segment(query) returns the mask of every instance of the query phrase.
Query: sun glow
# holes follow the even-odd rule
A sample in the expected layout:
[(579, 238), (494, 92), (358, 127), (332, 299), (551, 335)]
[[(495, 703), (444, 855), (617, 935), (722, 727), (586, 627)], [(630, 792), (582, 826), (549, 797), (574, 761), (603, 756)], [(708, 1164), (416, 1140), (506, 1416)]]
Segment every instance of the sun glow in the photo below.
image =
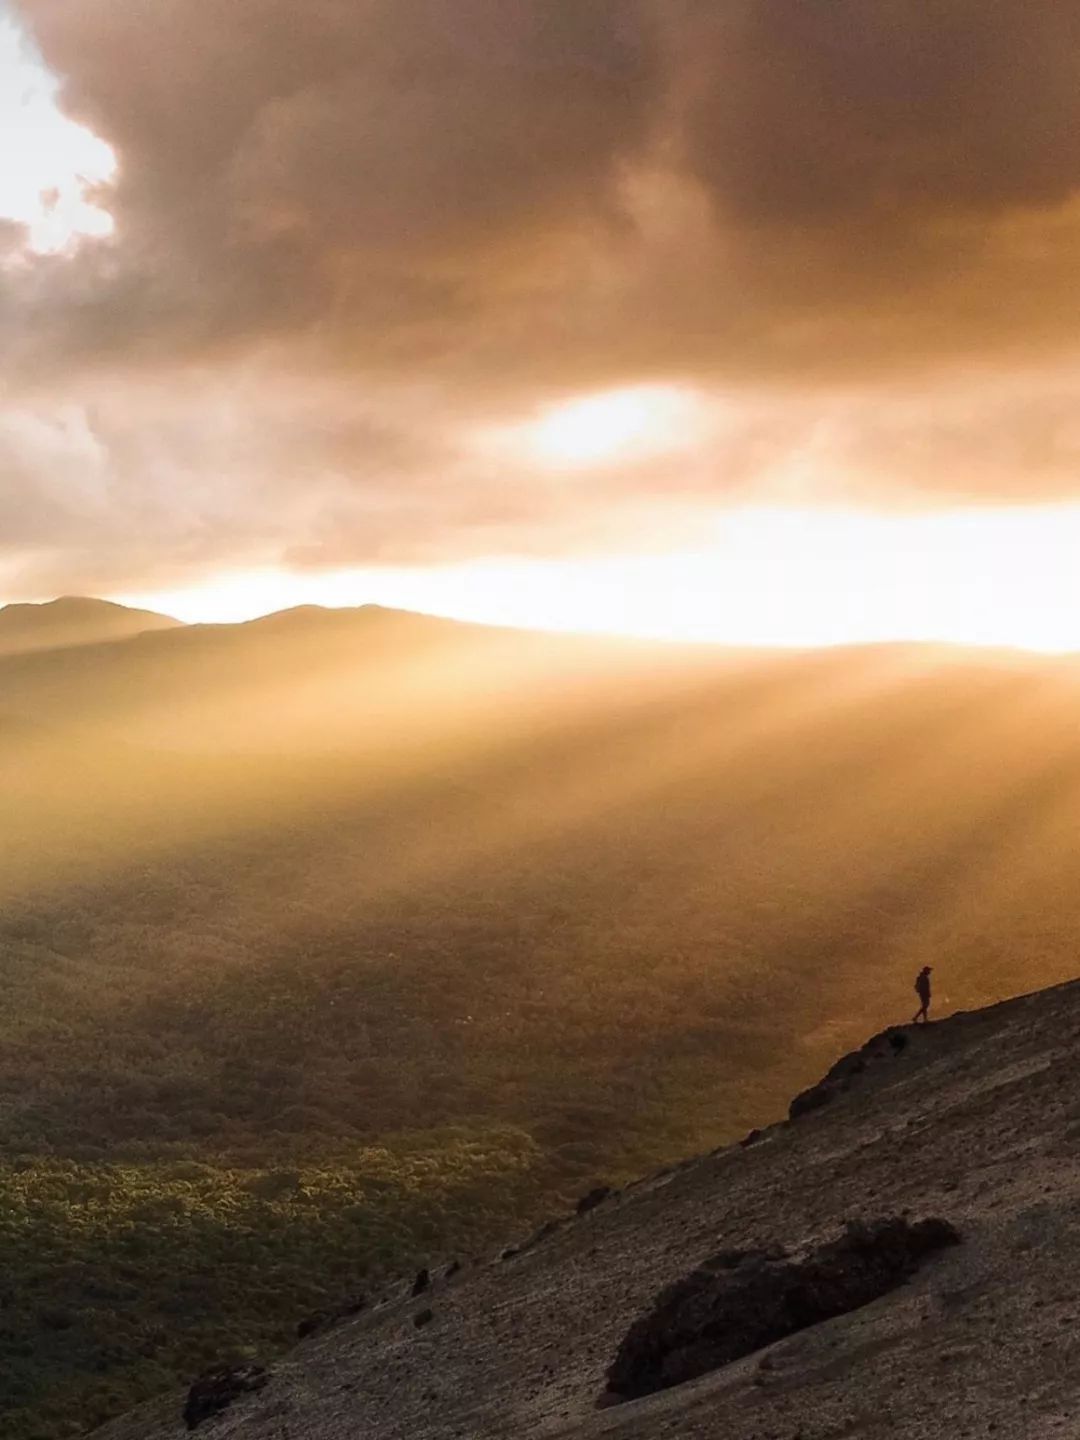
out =
[(625, 388), (581, 397), (550, 406), (528, 420), (485, 432), (480, 441), (551, 469), (585, 469), (609, 464), (646, 461), (685, 448), (702, 437), (704, 408), (695, 394), (671, 385), (650, 385)]
[(891, 640), (946, 641), (1053, 651), (1080, 650), (1080, 504), (889, 517), (864, 511), (745, 507), (701, 516), (701, 543), (676, 553), (604, 555), (550, 560), (503, 558), (432, 567), (373, 568), (297, 573), (266, 567), (219, 577), (189, 590), (118, 596), (121, 600), (160, 608), (187, 620), (239, 620), (301, 603), (341, 606), (374, 602), (496, 624), (563, 630), (619, 633), (675, 640), (770, 646), (811, 646)]
[(0, 149), (5, 157), (0, 172), (0, 218), (27, 227), (29, 250), (41, 254), (62, 252), (83, 237), (105, 237), (113, 231), (112, 217), (93, 199), (95, 188), (114, 178), (117, 157), (107, 144), (63, 114), (57, 102), (58, 86), (31, 49), (24, 35), (0, 8)]

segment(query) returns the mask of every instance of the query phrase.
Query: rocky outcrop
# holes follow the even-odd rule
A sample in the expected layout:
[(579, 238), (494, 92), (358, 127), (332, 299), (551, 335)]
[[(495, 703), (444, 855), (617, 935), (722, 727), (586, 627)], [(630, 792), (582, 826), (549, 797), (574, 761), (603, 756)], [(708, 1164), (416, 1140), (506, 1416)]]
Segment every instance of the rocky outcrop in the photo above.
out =
[(261, 1366), (246, 1364), (232, 1367), (221, 1367), (205, 1374), (191, 1386), (183, 1412), (183, 1417), (189, 1431), (195, 1430), (202, 1423), (224, 1410), (240, 1397), (264, 1389), (270, 1378), (269, 1372)]
[(628, 1400), (671, 1387), (724, 1366), (804, 1328), (863, 1307), (909, 1280), (929, 1254), (960, 1242), (956, 1230), (943, 1219), (927, 1219), (912, 1225), (902, 1217), (871, 1223), (851, 1223), (841, 1237), (793, 1259), (777, 1249), (723, 1252), (661, 1292), (652, 1309), (631, 1325), (607, 1374), (608, 1392), (617, 1399)]
[(908, 1030), (893, 1027), (873, 1037), (859, 1050), (844, 1056), (834, 1064), (821, 1081), (796, 1096), (789, 1105), (789, 1119), (793, 1120), (827, 1105), (851, 1089), (856, 1079), (873, 1066), (894, 1061), (903, 1055), (909, 1043)]

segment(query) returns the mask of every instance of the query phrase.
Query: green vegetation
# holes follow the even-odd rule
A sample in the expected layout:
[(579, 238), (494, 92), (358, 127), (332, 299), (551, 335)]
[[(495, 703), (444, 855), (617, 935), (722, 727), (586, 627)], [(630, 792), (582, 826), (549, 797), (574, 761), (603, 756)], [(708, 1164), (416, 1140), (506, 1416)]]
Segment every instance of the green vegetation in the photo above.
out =
[[(44, 914), (9, 917), (4, 944), (8, 1001), (0, 1068), (0, 1234), (7, 1300), (0, 1325), (0, 1402), (4, 1434), (21, 1439), (72, 1434), (228, 1354), (271, 1352), (290, 1340), (302, 1315), (440, 1255), (485, 1253), (567, 1203), (599, 1177), (628, 1175), (712, 1141), (728, 1127), (707, 1078), (718, 1069), (723, 1018), (700, 1015), (691, 1034), (684, 1012), (702, 986), (689, 967), (628, 964), (616, 944), (586, 964), (588, 941), (550, 911), (521, 912), (515, 893), (496, 903), (466, 889), (417, 897), (398, 915), (341, 916), (341, 927), (290, 941), (260, 932), (253, 919), (232, 938), (142, 878), (142, 905), (179, 916), (176, 926), (140, 920), (133, 893), (98, 894), (95, 921)], [(58, 937), (62, 951), (29, 938), (38, 929)], [(731, 1036), (721, 1069), (734, 1063)]]
[(352, 1149), (314, 1164), (262, 1171), (189, 1161), (104, 1164), (25, 1158), (0, 1167), (0, 1246), (4, 1261), (4, 1303), (0, 1329), (4, 1437), (67, 1436), (227, 1356), (267, 1354), (293, 1337), (298, 1316), (346, 1293), (357, 1295), (419, 1247), (448, 1243), (467, 1251), (531, 1206), (540, 1159), (528, 1135), (494, 1127), (486, 1132), (396, 1137), (391, 1145)]
[(357, 1147), (325, 1158), (321, 1165), (262, 1171), (201, 1162), (87, 1163), (26, 1157), (0, 1167), (0, 1241), (6, 1286), (0, 1333), (4, 1435), (13, 1437), (79, 1434), (86, 1427), (227, 1356), (270, 1353), (293, 1338), (298, 1315), (344, 1293), (357, 1293), (426, 1244), (447, 1243), (469, 1250), (531, 1205), (539, 1157), (528, 1136), (508, 1129), (396, 1137), (388, 1147)]
[[(620, 1180), (725, 1140), (769, 1119), (838, 1052), (915, 1008), (910, 979), (926, 959), (937, 965), (938, 1001), (974, 1005), (1071, 974), (1078, 937), (1071, 898), (1080, 847), (1070, 808), (1080, 790), (1074, 731), (1080, 702), (1069, 671), (894, 652), (683, 664), (577, 642), (517, 650), (459, 627), (393, 633), (396, 682), (386, 681), (387, 643), (364, 649), (369, 623), (314, 617), (250, 631), (164, 634), (124, 645), (0, 662), (9, 719), (0, 729), (5, 835), (0, 872), (0, 1432), (11, 1440), (68, 1437), (221, 1359), (286, 1345), (303, 1315), (445, 1255), (487, 1255), (600, 1180)], [(247, 686), (277, 704), (239, 704)], [(245, 724), (252, 743), (226, 747)]]

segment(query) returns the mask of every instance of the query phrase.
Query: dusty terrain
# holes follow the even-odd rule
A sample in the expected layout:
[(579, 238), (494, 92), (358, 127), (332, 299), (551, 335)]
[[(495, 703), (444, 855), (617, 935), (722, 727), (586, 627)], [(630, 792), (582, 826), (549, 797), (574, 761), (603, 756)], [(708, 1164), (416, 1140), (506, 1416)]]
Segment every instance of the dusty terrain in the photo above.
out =
[[(769, 1128), (752, 1147), (734, 1146), (639, 1182), (511, 1258), (480, 1257), (448, 1280), (434, 1267), (431, 1291), (413, 1299), (409, 1280), (374, 1309), (302, 1343), (275, 1366), (269, 1384), (198, 1428), (204, 1440), (441, 1440), (495, 1437), (723, 1437), (727, 1440), (830, 1440), (841, 1436), (1037, 1438), (1080, 1435), (1080, 986), (1078, 982), (947, 1019), (914, 1033), (900, 1052), (882, 1045), (827, 1106)], [(906, 1212), (947, 1217), (961, 1231), (964, 1244), (933, 1259), (908, 1285), (860, 1310), (813, 1327), (692, 1383), (624, 1405), (597, 1408), (606, 1370), (629, 1323), (671, 1282), (720, 1249), (766, 1242), (795, 1246), (836, 1233), (847, 1218)], [(183, 1396), (173, 1394), (98, 1432), (98, 1440), (180, 1440)], [(413, 1319), (427, 1308), (434, 1318), (418, 1329)]]

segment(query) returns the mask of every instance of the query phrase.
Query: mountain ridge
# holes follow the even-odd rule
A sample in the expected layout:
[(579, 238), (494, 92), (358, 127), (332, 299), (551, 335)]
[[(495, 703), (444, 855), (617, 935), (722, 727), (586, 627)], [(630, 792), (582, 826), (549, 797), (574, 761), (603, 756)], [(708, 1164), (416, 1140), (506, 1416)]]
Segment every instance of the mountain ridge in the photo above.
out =
[(61, 596), (51, 601), (36, 603), (18, 602), (0, 606), (0, 659), (51, 650), (61, 650), (129, 638), (143, 634), (184, 628), (182, 622), (163, 614), (93, 597), (77, 596)]
[(732, 657), (881, 654), (970, 657), (974, 662), (1067, 663), (1079, 657), (1075, 652), (1047, 652), (1015, 646), (921, 639), (889, 639), (847, 642), (834, 645), (742, 645), (719, 641), (661, 637), (611, 631), (557, 629), (462, 618), (419, 609), (368, 602), (338, 606), (304, 603), (272, 610), (241, 620), (183, 621), (169, 615), (94, 596), (66, 595), (44, 602), (10, 602), (0, 606), (0, 661), (6, 656), (2, 645), (4, 624), (50, 625), (81, 618), (87, 624), (110, 617), (123, 631), (115, 637), (102, 635), (101, 640), (180, 631), (190, 636), (231, 633), (237, 636), (310, 624), (334, 627), (370, 622), (428, 627), (434, 632), (487, 634), (575, 644)]

